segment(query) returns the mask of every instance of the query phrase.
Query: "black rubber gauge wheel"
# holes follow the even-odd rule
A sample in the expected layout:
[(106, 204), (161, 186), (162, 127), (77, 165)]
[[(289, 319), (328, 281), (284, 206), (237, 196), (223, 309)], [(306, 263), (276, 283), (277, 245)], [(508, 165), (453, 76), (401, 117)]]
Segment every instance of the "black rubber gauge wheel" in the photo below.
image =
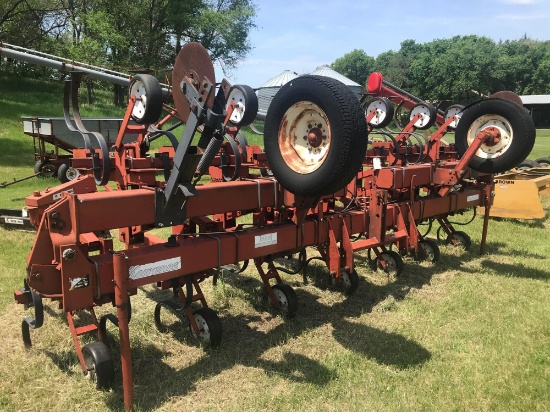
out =
[(158, 80), (153, 76), (145, 74), (140, 74), (133, 77), (130, 83), (129, 90), (129, 98), (132, 94), (137, 98), (131, 115), (134, 121), (139, 124), (152, 124), (157, 122), (162, 112), (162, 90)]
[(279, 283), (272, 287), (274, 293), (277, 299), (279, 305), (279, 309), (283, 312), (286, 317), (292, 317), (296, 314), (298, 307), (298, 298), (293, 288), (287, 284), (283, 283)]
[(462, 113), (464, 109), (464, 105), (455, 104), (448, 107), (444, 114), (444, 118), (445, 122), (449, 120), (452, 116), (455, 116), (455, 119), (448, 125), (448, 129), (455, 130), (462, 116)]
[(374, 128), (383, 128), (389, 125), (393, 119), (394, 113), (394, 107), (392, 102), (388, 98), (380, 97), (375, 97), (369, 100), (365, 109), (365, 115), (367, 118), (372, 111), (376, 111), (376, 115), (367, 123)]
[(252, 124), (256, 117), (258, 109), (258, 100), (257, 96), (252, 88), (246, 85), (236, 85), (231, 87), (227, 101), (228, 105), (233, 102), (236, 106), (231, 115), (230, 118), (231, 123), (241, 126), (246, 126)]
[(435, 123), (437, 116), (437, 109), (432, 105), (428, 103), (416, 103), (412, 108), (410, 112), (410, 120), (412, 120), (417, 114), (421, 114), (421, 116), (414, 124), (415, 128), (420, 130), (424, 130), (429, 128)]
[(191, 326), (190, 327), (192, 335), (202, 343), (211, 347), (218, 347), (222, 338), (222, 325), (220, 320), (215, 311), (207, 307), (203, 307), (193, 312), (196, 321), (199, 327), (200, 331), (199, 335), (196, 334)]
[(107, 346), (102, 342), (96, 341), (87, 344), (83, 346), (82, 350), (89, 378), (96, 383), (96, 388), (99, 390), (107, 390), (112, 386), (114, 379), (114, 366), (111, 354)]
[(60, 182), (64, 183), (77, 179), (80, 174), (79, 170), (75, 168), (71, 167), (67, 164), (61, 164), (58, 169), (57, 176)]
[(270, 167), (275, 177), (284, 188), (298, 196), (315, 197), (331, 194), (340, 190), (355, 177), (362, 165), (367, 146), (367, 130), (364, 113), (357, 98), (349, 88), (337, 80), (321, 76), (301, 76), (289, 82), (281, 88), (272, 101), (266, 119), (264, 133), (264, 145)]
[(378, 270), (383, 270), (389, 275), (397, 277), (401, 275), (403, 271), (404, 267), (404, 263), (402, 257), (397, 252), (389, 250), (391, 251), (383, 252), (382, 255), (383, 259), (387, 262), (387, 267), (384, 269), (378, 259), (377, 264)]
[(497, 99), (485, 99), (472, 105), (464, 112), (455, 132), (455, 142), (458, 153), (462, 156), (473, 142), (478, 134), (489, 127), (498, 129), (498, 138), (484, 141), (470, 161), (469, 166), (477, 171), (485, 173), (501, 173), (510, 169), (521, 163), (531, 151), (535, 141), (536, 129), (528, 111), (514, 103), (507, 100)]
[(466, 233), (462, 231), (455, 231), (447, 237), (446, 242), (446, 244), (454, 244), (455, 246), (459, 246), (463, 248), (463, 249), (467, 251), (471, 246), (471, 240), (470, 236)]

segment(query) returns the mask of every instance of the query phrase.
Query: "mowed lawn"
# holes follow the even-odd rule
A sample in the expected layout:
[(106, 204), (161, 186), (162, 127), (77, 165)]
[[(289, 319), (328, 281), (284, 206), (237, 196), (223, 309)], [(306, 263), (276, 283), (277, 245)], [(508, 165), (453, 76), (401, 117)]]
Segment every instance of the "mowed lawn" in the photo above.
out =
[[(292, 319), (285, 319), (267, 303), (260, 279), (252, 264), (242, 275), (223, 272), (216, 287), (208, 280), (203, 288), (210, 306), (219, 313), (225, 334), (219, 349), (203, 350), (190, 336), (187, 324), (167, 315), (163, 320), (170, 325), (168, 333), (161, 333), (154, 327), (153, 312), (157, 301), (170, 298), (172, 292), (145, 286), (132, 299), (133, 315), (130, 327), (137, 410), (194, 411), (202, 410), (339, 411), (405, 411), (550, 411), (550, 199), (542, 198), (547, 218), (541, 221), (490, 220), (487, 253), (479, 256), (482, 219), (478, 215), (471, 224), (458, 227), (472, 236), (473, 246), (468, 252), (441, 244), (442, 257), (436, 264), (420, 263), (406, 257), (404, 273), (397, 279), (369, 269), (366, 254), (358, 254), (356, 262), (361, 284), (354, 295), (347, 297), (328, 286), (326, 268), (311, 263), (306, 286), (299, 275), (281, 275), (296, 290), (299, 300), (298, 314)], [(22, 286), (25, 274), (26, 258), (35, 237), (32, 233), (0, 229), (0, 321), (4, 328), (0, 340), (0, 411), (84, 410), (102, 411), (123, 409), (117, 333), (113, 327), (109, 328), (117, 375), (113, 391), (98, 392), (81, 372), (65, 317), (56, 304), (46, 300), (44, 327), (31, 333), (34, 347), (26, 352), (21, 341), (21, 321), (33, 312), (13, 303), (13, 291)], [(62, 86), (59, 82), (26, 81), (0, 76), (0, 182), (31, 174), (34, 162), (32, 138), (23, 135), (20, 115), (61, 116)], [(55, 179), (32, 179), (0, 190), (0, 207), (23, 208), (24, 198), (34, 191), (58, 184)], [(531, 159), (550, 155), (550, 131), (539, 130)], [(125, 108), (114, 108), (105, 103), (81, 108), (89, 116), (122, 116)], [(98, 308), (98, 314), (116, 313), (109, 304)], [(462, 224), (471, 219), (469, 214), (452, 218)], [(429, 236), (436, 239), (437, 226)], [(104, 92), (102, 101), (107, 101), (109, 94)]]

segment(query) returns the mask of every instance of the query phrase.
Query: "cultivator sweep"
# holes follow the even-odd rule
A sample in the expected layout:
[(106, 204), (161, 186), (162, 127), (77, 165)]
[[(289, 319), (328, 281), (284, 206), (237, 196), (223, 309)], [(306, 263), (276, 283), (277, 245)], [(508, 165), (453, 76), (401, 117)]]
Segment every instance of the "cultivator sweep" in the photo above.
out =
[[(282, 282), (273, 259), (298, 253), (301, 264), (306, 262), (306, 248), (316, 248), (334, 282), (350, 295), (358, 287), (358, 275), (354, 268), (354, 253), (366, 249), (379, 268), (398, 275), (403, 269), (402, 254), (410, 253), (435, 262), (440, 254), (436, 243), (420, 234), (418, 224), (438, 220), (450, 243), (470, 246), (469, 236), (455, 229), (448, 217), (478, 206), (491, 210), (494, 174), (527, 155), (526, 148), (534, 143), (534, 128), (528, 114), (516, 104), (500, 99), (485, 100), (441, 118), (427, 103), (414, 103), (409, 124), (397, 134), (385, 132), (386, 141), (368, 140), (391, 116), (392, 102), (375, 96), (362, 107), (351, 91), (334, 79), (315, 76), (298, 77), (280, 89), (271, 106), (265, 123), (264, 150), (248, 145), (239, 128), (253, 122), (258, 108), (256, 95), (249, 86), (232, 86), (225, 80), (216, 85), (212, 63), (202, 46), (190, 42), (179, 53), (172, 76), (174, 108), (169, 115), (186, 124), (181, 139), (161, 130), (158, 122), (163, 104), (161, 88), (153, 76), (135, 75), (130, 84), (129, 104), (113, 148), (101, 143), (101, 135), (87, 132), (79, 123), (77, 105), (73, 102), (74, 128), (98, 142), (96, 147), (82, 150), (81, 159), (90, 163), (93, 173), (27, 197), (26, 206), (38, 233), (28, 260), (24, 288), (15, 292), (15, 301), (34, 308), (34, 316), (22, 320), (24, 345), (31, 347), (30, 331), (43, 324), (42, 297), (58, 301), (65, 314), (83, 372), (95, 376), (98, 388), (109, 388), (113, 382), (113, 360), (104, 342), (108, 320), (119, 329), (125, 408), (133, 407), (133, 381), (129, 335), (130, 299), (141, 285), (155, 284), (159, 289), (172, 289), (179, 300), (160, 301), (155, 308), (155, 324), (162, 330), (161, 311), (168, 309), (185, 313), (194, 336), (213, 347), (221, 343), (222, 323), (201, 292), (201, 282), (212, 276), (215, 282), (221, 266), (253, 260), (271, 303), (289, 316), (297, 313), (298, 301), (294, 288)], [(153, 157), (147, 154), (149, 135), (167, 133), (173, 146), (161, 148)], [(427, 129), (439, 118), (440, 125), (429, 138), (415, 143), (416, 129)], [(93, 308), (110, 302), (116, 306), (116, 313), (97, 319)], [(91, 313), (91, 324), (76, 326), (72, 317), (82, 309)], [(451, 128), (456, 128), (456, 146), (441, 146), (441, 137)], [(113, 250), (113, 240), (101, 234), (117, 228), (124, 250)], [(80, 335), (96, 332), (98, 340), (80, 347)], [(151, 229), (171, 227), (171, 235), (162, 237)], [(123, 143), (123, 136), (135, 133), (135, 142)], [(251, 216), (251, 225), (238, 223), (243, 215)], [(482, 242), (485, 246), (488, 216), (486, 211)], [(115, 181), (116, 190), (106, 184)]]

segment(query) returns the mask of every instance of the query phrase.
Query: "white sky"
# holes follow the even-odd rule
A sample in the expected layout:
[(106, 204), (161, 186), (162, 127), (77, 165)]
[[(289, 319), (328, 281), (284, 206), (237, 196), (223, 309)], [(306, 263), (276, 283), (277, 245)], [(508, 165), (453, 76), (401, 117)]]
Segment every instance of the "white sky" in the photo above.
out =
[[(494, 40), (517, 40), (524, 35), (537, 40), (550, 40), (550, 0), (411, 0), (407, 1), (391, 0), (380, 1), (366, 0), (271, 0), (256, 0), (258, 7), (256, 20), (257, 28), (251, 32), (250, 39), (253, 49), (237, 68), (224, 76), (233, 84), (247, 84), (254, 88), (260, 86), (286, 69), (302, 74), (314, 71), (318, 66), (331, 63), (336, 59), (355, 49), (361, 49), (373, 57), (388, 50), (399, 50), (401, 41), (412, 39), (419, 43), (429, 42), (435, 39), (471, 34), (488, 36)], [(224, 74), (217, 69), (216, 80), (220, 81)]]

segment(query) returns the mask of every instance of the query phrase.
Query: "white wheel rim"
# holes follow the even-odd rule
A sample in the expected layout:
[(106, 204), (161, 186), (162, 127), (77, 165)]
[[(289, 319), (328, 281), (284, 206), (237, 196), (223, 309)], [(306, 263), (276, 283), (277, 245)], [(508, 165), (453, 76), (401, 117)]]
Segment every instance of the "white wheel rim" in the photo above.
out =
[(377, 99), (369, 103), (366, 110), (366, 116), (368, 116), (374, 111), (376, 112), (375, 116), (368, 123), (373, 126), (377, 126), (383, 123), (387, 116), (387, 109), (385, 103), (382, 101)]
[(445, 119), (445, 121), (447, 121), (453, 116), (455, 116), (455, 119), (447, 126), (452, 129), (456, 129), (461, 118), (463, 113), (462, 108), (456, 107), (451, 107), (446, 114)]
[(131, 86), (130, 94), (135, 96), (136, 100), (134, 107), (132, 111), (132, 116), (137, 119), (141, 119), (144, 117), (146, 108), (147, 100), (146, 92), (145, 87), (142, 81), (138, 80), (132, 83), (132, 88)]
[(282, 156), (289, 168), (298, 173), (303, 174), (311, 173), (318, 169), (325, 161), (330, 150), (332, 139), (330, 125), (328, 118), (324, 111), (314, 103), (307, 101), (303, 101), (295, 104), (288, 109), (282, 119), (279, 131), (278, 140)]
[(471, 145), (475, 139), (477, 135), (485, 129), (490, 127), (498, 129), (500, 136), (497, 142), (484, 142), (480, 147), (476, 153), (476, 156), (485, 159), (497, 158), (505, 153), (509, 148), (513, 140), (513, 130), (509, 121), (505, 118), (499, 115), (493, 114), (487, 114), (478, 118), (473, 122), (468, 131), (467, 138), (468, 145)]
[(274, 288), (273, 291), (279, 303), (280, 307), (281, 310), (286, 311), (288, 310), (288, 300), (286, 296), (283, 291), (279, 290), (281, 289)]
[(235, 103), (234, 109), (230, 117), (230, 121), (235, 124), (239, 124), (242, 120), (245, 114), (246, 108), (246, 103), (244, 94), (240, 89), (234, 88), (231, 92), (228, 98), (228, 105), (231, 103)]
[(80, 173), (77, 169), (70, 167), (72, 168), (68, 168), (66, 172), (66, 176), (69, 181), (71, 181), (77, 178), (80, 174)]
[(429, 107), (423, 104), (421, 104), (416, 106), (412, 109), (409, 120), (410, 119), (411, 120), (418, 114), (422, 115), (421, 116), (413, 125), (417, 128), (424, 127), (429, 123), (430, 119), (430, 115), (431, 115)]
[(210, 340), (210, 331), (207, 323), (203, 316), (199, 314), (195, 314), (194, 317), (200, 331), (198, 337), (193, 329), (193, 334), (204, 342), (209, 344)]

